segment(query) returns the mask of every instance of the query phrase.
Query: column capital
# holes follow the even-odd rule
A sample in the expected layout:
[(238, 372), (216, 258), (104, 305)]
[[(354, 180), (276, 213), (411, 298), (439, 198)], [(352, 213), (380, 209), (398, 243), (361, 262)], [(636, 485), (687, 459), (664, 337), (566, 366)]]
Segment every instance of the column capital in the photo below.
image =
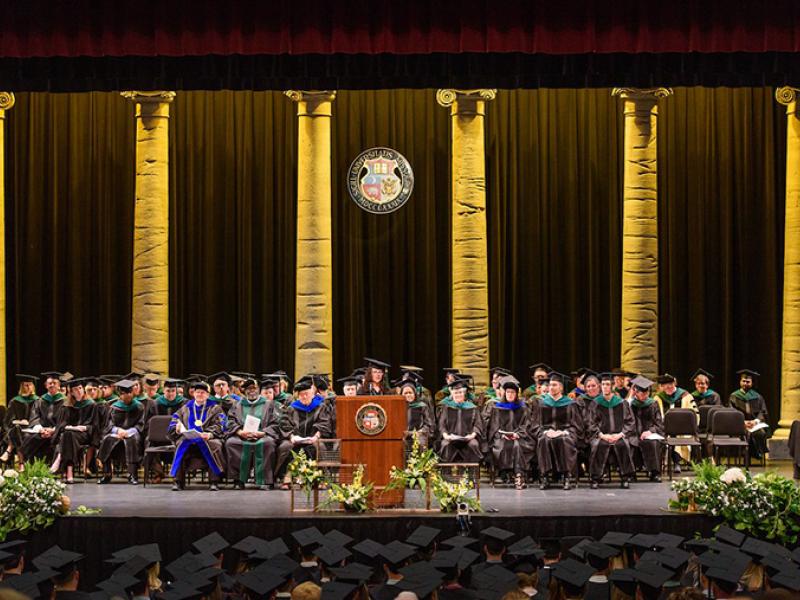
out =
[(172, 91), (124, 91), (119, 93), (125, 98), (140, 104), (147, 103), (170, 103), (176, 97), (176, 92)]
[(315, 90), (311, 91), (297, 90), (288, 90), (283, 93), (294, 102), (331, 102), (335, 100), (336, 95), (336, 91), (324, 90)]
[(665, 98), (673, 94), (673, 89), (663, 87), (651, 88), (638, 88), (622, 87), (620, 88), (613, 88), (612, 92), (612, 96), (617, 96), (624, 99), (641, 100), (649, 100), (654, 102), (661, 98)]
[(783, 86), (776, 89), (775, 96), (776, 101), (781, 104), (787, 106), (787, 114), (792, 113), (792, 105), (795, 104), (798, 99), (798, 95), (800, 92), (800, 88), (789, 86)]
[(9, 92), (0, 92), (0, 110), (9, 110), (14, 106), (15, 102), (15, 97), (13, 93)]
[[(436, 95), (436, 99), (438, 104), (445, 107), (455, 107), (456, 102), (460, 102), (467, 101), (472, 102), (493, 100), (496, 97), (497, 89), (482, 88), (484, 89), (471, 89), (467, 90), (455, 89), (438, 89)], [(457, 110), (453, 108), (453, 111)], [(454, 111), (452, 114), (456, 114)]]

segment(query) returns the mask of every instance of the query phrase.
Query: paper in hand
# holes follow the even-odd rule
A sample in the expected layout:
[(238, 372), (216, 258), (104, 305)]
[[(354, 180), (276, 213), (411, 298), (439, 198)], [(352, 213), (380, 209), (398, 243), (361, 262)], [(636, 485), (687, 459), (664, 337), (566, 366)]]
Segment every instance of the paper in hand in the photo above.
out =
[(183, 437), (186, 439), (197, 439), (201, 437), (201, 432), (199, 432), (193, 429), (185, 429), (182, 433)]
[(259, 431), (260, 419), (253, 415), (248, 415), (245, 419), (243, 430), (247, 433), (254, 433)]

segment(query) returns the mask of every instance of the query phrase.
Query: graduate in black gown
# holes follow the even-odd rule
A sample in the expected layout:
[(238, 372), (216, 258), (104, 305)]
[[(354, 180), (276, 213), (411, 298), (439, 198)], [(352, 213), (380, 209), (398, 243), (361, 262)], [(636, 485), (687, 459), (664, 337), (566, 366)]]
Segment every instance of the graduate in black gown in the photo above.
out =
[[(228, 416), (225, 446), (228, 478), (234, 482), (234, 489), (244, 489), (252, 467), (256, 484), (262, 489), (272, 489), (274, 485), (274, 464), (277, 441), (280, 437), (279, 420), (274, 401), (261, 395), (259, 387), (254, 379), (246, 379), (243, 385), (245, 396), (241, 401), (233, 406)], [(245, 431), (248, 417), (257, 420), (257, 428)], [(266, 386), (272, 393), (274, 380), (266, 380)]]
[(428, 403), (418, 397), (418, 389), (415, 381), (409, 379), (400, 382), (399, 391), (406, 401), (407, 413), (407, 425), (404, 435), (407, 450), (412, 447), (414, 437), (417, 437), (420, 448), (424, 450), (428, 448), (431, 441), (434, 437), (434, 424), (432, 410)]
[(172, 491), (184, 490), (186, 470), (206, 469), (209, 476), (209, 491), (218, 491), (218, 483), (224, 468), (223, 446), (226, 427), (226, 417), (222, 406), (217, 400), (210, 398), (210, 386), (202, 380), (193, 384), (193, 398), (187, 402), (173, 414), (167, 434), (177, 446), (170, 473), (174, 480)]
[(563, 489), (569, 490), (573, 479), (577, 477), (578, 444), (583, 435), (583, 424), (578, 406), (575, 401), (564, 394), (564, 386), (570, 377), (552, 370), (548, 377), (548, 390), (532, 408), (531, 433), (535, 441), (540, 475), (540, 489), (547, 489), (551, 481), (559, 477), (563, 479)]
[(373, 358), (365, 357), (366, 368), (364, 382), (359, 391), (359, 395), (386, 395), (390, 393), (386, 375), (391, 365), (382, 361)]
[(635, 472), (630, 447), (630, 439), (635, 436), (635, 420), (629, 403), (614, 393), (613, 386), (613, 374), (606, 373), (601, 376), (601, 394), (589, 409), (589, 414), (586, 424), (589, 435), (591, 449), (589, 466), (592, 489), (597, 489), (602, 479), (605, 468), (612, 451), (616, 459), (621, 478), (621, 487), (625, 489), (629, 488), (629, 481)]
[(753, 388), (754, 379), (760, 376), (758, 372), (748, 369), (738, 370), (740, 388), (731, 394), (729, 398), (729, 405), (744, 414), (745, 422), (749, 435), (750, 456), (760, 459), (768, 452), (767, 440), (773, 435), (768, 423), (768, 415), (766, 402), (763, 396)]
[(501, 384), (504, 391), (504, 399), (493, 403), (485, 427), (485, 436), (495, 469), (501, 474), (511, 474), (516, 489), (524, 489), (526, 485), (525, 476), (535, 453), (536, 447), (530, 433), (530, 410), (521, 397), (519, 383), (512, 377), (506, 376)]
[(19, 392), (9, 403), (4, 419), (4, 427), (6, 442), (5, 450), (0, 457), (0, 462), (7, 463), (10, 459), (12, 453), (16, 453), (18, 462), (22, 463), (26, 459), (20, 454), (24, 435), (22, 430), (30, 425), (34, 403), (39, 398), (36, 394), (35, 385), (39, 378), (35, 376), (17, 373), (16, 377), (19, 383)]
[(710, 388), (710, 381), (715, 376), (701, 368), (696, 370), (692, 377), (695, 389), (691, 394), (698, 409), (702, 406), (721, 406), (722, 402), (719, 394)]
[(74, 483), (74, 465), (82, 459), (84, 453), (89, 447), (93, 438), (93, 431), (96, 421), (96, 405), (92, 400), (85, 397), (84, 385), (85, 379), (74, 378), (67, 383), (68, 395), (59, 409), (56, 436), (57, 455), (50, 471), (64, 473), (66, 483), (70, 484)]
[(655, 383), (642, 376), (638, 376), (631, 381), (633, 393), (631, 408), (634, 418), (636, 435), (629, 439), (633, 454), (634, 464), (637, 468), (644, 468), (648, 473), (650, 481), (661, 482), (662, 458), (665, 445), (663, 419), (659, 405), (650, 394), (650, 389)]
[(35, 429), (37, 432), (23, 433), (23, 440), (21, 451), (27, 462), (36, 458), (50, 459), (54, 447), (58, 410), (65, 397), (61, 392), (61, 381), (57, 372), (42, 373), (45, 380), (47, 392), (34, 402), (29, 427), (24, 429)]
[(103, 466), (103, 476), (98, 480), (98, 484), (108, 484), (112, 478), (112, 459), (124, 460), (128, 471), (128, 482), (133, 485), (138, 485), (137, 472), (141, 457), (145, 407), (133, 397), (134, 381), (126, 379), (116, 382), (115, 386), (120, 395), (119, 399), (113, 402), (108, 408), (108, 414), (102, 436), (98, 456)]
[(444, 398), (440, 404), (438, 421), (439, 453), (444, 463), (479, 463), (482, 457), (480, 448), (482, 424), (480, 410), (473, 402), (467, 399), (468, 384), (466, 379), (456, 378), (450, 386), (450, 395)]
[[(302, 451), (311, 459), (316, 459), (316, 443), (321, 439), (329, 439), (333, 434), (331, 427), (331, 419), (323, 397), (318, 393), (312, 377), (306, 376), (298, 381), (294, 388), (298, 397), (281, 412), (280, 423), (281, 441), (278, 448), (276, 464), (276, 476), (282, 477), (290, 461), (292, 451), (297, 452)], [(289, 489), (289, 483), (284, 481), (282, 488)]]

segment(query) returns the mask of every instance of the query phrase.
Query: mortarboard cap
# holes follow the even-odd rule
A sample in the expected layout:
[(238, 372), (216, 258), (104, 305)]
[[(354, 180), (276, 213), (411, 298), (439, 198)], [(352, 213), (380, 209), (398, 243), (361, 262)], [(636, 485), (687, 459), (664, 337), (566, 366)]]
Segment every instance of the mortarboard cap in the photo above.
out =
[(455, 379), (449, 384), (449, 388), (452, 390), (464, 388), (465, 389), (469, 388), (469, 384), (468, 380), (461, 376), (453, 378)]
[(57, 371), (51, 371), (47, 372), (44, 372), (40, 373), (41, 377), (46, 380), (47, 379), (51, 378), (55, 379), (59, 379), (62, 375), (62, 373)]
[(357, 589), (356, 585), (350, 583), (346, 583), (335, 581), (330, 581), (322, 584), (321, 589), (321, 600), (345, 600), (351, 593)]
[(324, 544), (324, 537), (318, 528), (312, 526), (292, 533), (291, 535), (297, 543), (298, 546), (304, 549), (314, 546)]
[(568, 385), (571, 380), (569, 376), (560, 372), (555, 371), (551, 371), (548, 375), (548, 381), (556, 381), (562, 384), (562, 386)]
[(641, 375), (640, 375), (631, 380), (631, 384), (636, 388), (637, 388), (641, 391), (644, 391), (650, 388), (654, 385), (653, 381)]
[(533, 556), (540, 552), (543, 557), (544, 552), (531, 536), (526, 536), (508, 546), (507, 551), (510, 555), (521, 557)]
[(656, 536), (648, 534), (641, 534), (641, 533), (633, 536), (627, 541), (625, 545), (642, 550), (650, 550), (655, 548)]
[(426, 598), (439, 588), (441, 584), (443, 576), (433, 574), (429, 574), (417, 579), (403, 579), (396, 586), (403, 591), (410, 591), (415, 593), (419, 599)]
[(706, 378), (710, 380), (714, 378), (714, 375), (711, 373), (702, 368), (698, 368), (691, 376), (691, 380), (693, 381), (699, 376), (705, 376)]
[(662, 532), (655, 536), (655, 548), (677, 548), (684, 542), (685, 538), (677, 535)]
[(417, 548), (409, 544), (397, 541), (390, 542), (392, 543), (384, 545), (379, 554), (391, 565), (400, 565), (416, 554)]
[(262, 538), (254, 536), (248, 536), (231, 546), (232, 549), (245, 554), (251, 554), (259, 550), (264, 551), (269, 548), (270, 544), (268, 541)]
[(623, 548), (625, 545), (632, 536), (633, 535), (625, 532), (609, 531), (598, 542), (617, 548)]
[(743, 369), (736, 371), (736, 374), (740, 376), (740, 378), (746, 376), (750, 378), (753, 378), (760, 377), (760, 373), (756, 371), (749, 369)]
[(310, 389), (314, 383), (312, 378), (305, 377), (297, 381), (293, 386), (295, 391), (304, 391)]
[(166, 378), (163, 383), (163, 388), (175, 388), (179, 386), (185, 382), (181, 379), (173, 378)]
[(361, 584), (367, 581), (372, 577), (374, 570), (372, 567), (361, 563), (355, 562), (342, 567), (334, 567), (330, 569), (331, 573), (335, 576), (337, 580), (351, 582)]
[(146, 559), (149, 564), (160, 562), (162, 558), (159, 546), (156, 542), (151, 544), (137, 545), (124, 548), (112, 553), (112, 558), (105, 561), (109, 563), (116, 564), (123, 563), (132, 558), (137, 556)]
[(358, 384), (358, 377), (355, 377), (357, 376), (351, 374), (351, 375), (337, 379), (337, 382), (341, 383), (344, 387), (344, 385), (349, 385)]
[(487, 537), (495, 539), (500, 541), (505, 542), (516, 535), (513, 532), (493, 526), (481, 530), (480, 535), (483, 537)]
[(443, 370), (445, 374), (450, 374), (455, 375), (459, 373), (459, 369), (454, 367), (444, 367)]
[(65, 384), (65, 386), (70, 389), (76, 387), (85, 385), (87, 379), (83, 378), (75, 378), (68, 380)]
[(629, 596), (634, 597), (636, 593), (637, 582), (636, 571), (630, 568), (625, 568), (612, 571), (608, 577), (609, 581), (623, 592)]
[(584, 587), (595, 572), (593, 567), (570, 558), (555, 564), (551, 575), (572, 589), (576, 590)]
[(218, 381), (223, 381), (229, 384), (231, 383), (231, 377), (226, 371), (222, 371), (213, 374), (208, 377), (208, 381), (213, 385)]
[(352, 547), (353, 550), (365, 557), (371, 559), (378, 557), (383, 547), (381, 544), (370, 539), (365, 539)]
[(368, 357), (364, 357), (364, 361), (368, 367), (384, 370), (390, 369), (391, 365), (387, 363), (380, 360)]
[(334, 546), (336, 545), (341, 546), (346, 546), (352, 542), (353, 538), (345, 534), (337, 529), (332, 529), (323, 536), (324, 540), (324, 544)]
[(455, 548), (460, 548), (469, 546), (478, 542), (480, 540), (467, 536), (458, 535), (447, 539), (442, 542), (442, 545)]
[(653, 562), (639, 562), (634, 569), (638, 581), (645, 586), (656, 590), (661, 588), (673, 575), (672, 571), (668, 570)]
[(236, 577), (237, 583), (253, 594), (248, 594), (249, 597), (262, 598), (266, 599), (270, 597), (271, 593), (283, 585), (286, 581), (285, 577), (282, 577), (274, 573), (257, 573), (250, 571)]
[(534, 371), (535, 373), (535, 371), (540, 369), (548, 372), (553, 371), (551, 367), (545, 363), (540, 362), (528, 366), (529, 370)]
[(31, 383), (35, 383), (39, 381), (39, 377), (31, 375), (25, 374), (16, 374), (15, 376), (19, 383), (24, 383), (26, 382)]
[(341, 546), (335, 546), (321, 545), (314, 551), (314, 555), (325, 565), (329, 567), (333, 566), (337, 566), (352, 555), (350, 551)]
[(114, 384), (118, 390), (124, 393), (128, 393), (132, 392), (135, 382), (131, 380), (126, 378), (118, 381)]
[(198, 552), (213, 555), (217, 555), (229, 547), (229, 543), (217, 532), (215, 531), (195, 541), (194, 541), (192, 545)]
[(406, 543), (413, 545), (419, 548), (425, 548), (431, 545), (441, 533), (442, 529), (422, 525), (418, 527), (410, 534), (406, 540)]
[(77, 562), (84, 558), (83, 554), (78, 553), (63, 549), (55, 545), (33, 559), (33, 564), (39, 569), (46, 567), (53, 569), (63, 574), (70, 572), (75, 566)]
[(789, 590), (793, 592), (800, 592), (800, 569), (787, 569), (776, 574), (770, 577), (770, 582), (773, 587), (777, 587)]
[(663, 374), (658, 376), (656, 380), (658, 384), (667, 384), (676, 382), (676, 378), (672, 375), (668, 373)]
[(153, 386), (158, 385), (160, 381), (160, 375), (152, 373), (147, 373), (149, 374), (145, 374), (143, 378), (146, 384)]
[(746, 538), (745, 534), (735, 530), (726, 525), (721, 525), (715, 534), (715, 539), (730, 545), (738, 547), (742, 545)]

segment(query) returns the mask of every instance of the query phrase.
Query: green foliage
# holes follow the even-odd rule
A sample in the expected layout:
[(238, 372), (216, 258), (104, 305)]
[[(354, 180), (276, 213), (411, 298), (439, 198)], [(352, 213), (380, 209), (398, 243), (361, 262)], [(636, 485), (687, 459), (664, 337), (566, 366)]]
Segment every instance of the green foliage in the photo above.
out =
[(370, 509), (369, 500), (375, 485), (371, 482), (364, 482), (364, 465), (358, 465), (354, 474), (352, 483), (346, 484), (331, 483), (328, 492), (327, 497), (320, 505), (319, 510), (335, 504), (341, 504), (346, 511), (362, 513)]
[(672, 488), (678, 498), (669, 500), (670, 509), (685, 511), (695, 506), (713, 516), (719, 517), (728, 525), (751, 536), (773, 541), (786, 545), (796, 543), (800, 534), (800, 489), (792, 480), (772, 472), (752, 476), (750, 472), (735, 468), (726, 470), (707, 461), (694, 465), (696, 477), (692, 479), (686, 478), (673, 483)]
[(296, 452), (292, 451), (292, 460), (288, 468), (288, 472), (293, 482), (305, 490), (308, 496), (314, 488), (324, 482), (324, 475), (322, 470), (317, 466), (317, 462), (308, 458), (304, 452)]
[(38, 460), (27, 465), (25, 471), (19, 472), (10, 469), (5, 471), (0, 478), (0, 540), (4, 540), (11, 531), (19, 531), (24, 533), (42, 529), (51, 526), (57, 517), (65, 512), (64, 493), (66, 488), (49, 469), (44, 461)]
[(429, 479), (436, 475), (439, 458), (431, 448), (422, 452), (419, 442), (417, 432), (414, 432), (412, 451), (408, 458), (404, 469), (398, 469), (395, 465), (390, 470), (390, 480), (386, 488), (388, 490), (405, 488), (426, 490)]
[(459, 482), (448, 482), (437, 473), (431, 480), (431, 485), (432, 491), (440, 506), (442, 512), (455, 512), (460, 503), (465, 503), (472, 510), (478, 512), (482, 510), (480, 503), (478, 499), (469, 494), (474, 488), (474, 484), (465, 474)]
[(97, 508), (91, 508), (84, 505), (79, 505), (74, 511), (70, 511), (70, 515), (75, 516), (83, 516), (96, 515), (101, 513), (103, 509)]

